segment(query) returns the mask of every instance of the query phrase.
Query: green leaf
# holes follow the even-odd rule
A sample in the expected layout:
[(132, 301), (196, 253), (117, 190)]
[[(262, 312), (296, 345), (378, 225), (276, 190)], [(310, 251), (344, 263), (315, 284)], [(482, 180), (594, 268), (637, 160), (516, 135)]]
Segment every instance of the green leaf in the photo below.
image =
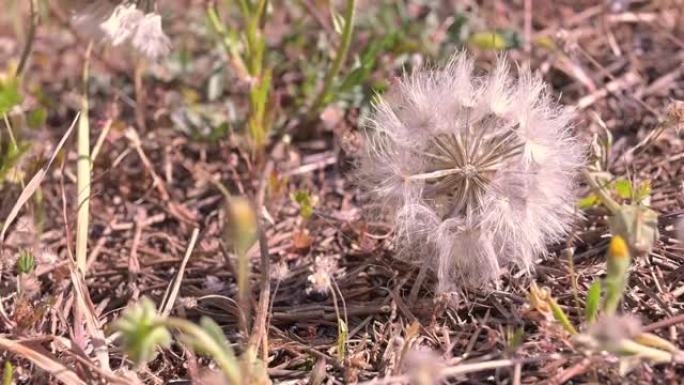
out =
[(516, 349), (523, 344), (524, 337), (525, 333), (523, 327), (519, 327), (513, 330), (509, 327), (506, 334), (507, 340), (507, 348), (511, 351)]
[(9, 173), (13, 170), (15, 166), (30, 147), (29, 143), (20, 143), (18, 144), (18, 148), (11, 145), (7, 151), (4, 155), (0, 156), (0, 184), (7, 178)]
[(338, 337), (337, 342), (338, 358), (341, 363), (346, 355), (346, 344), (348, 337), (348, 328), (346, 324), (342, 319), (338, 319)]
[(555, 299), (549, 297), (548, 304), (551, 309), (554, 319), (562, 325), (565, 330), (569, 333), (573, 335), (577, 335), (577, 331), (570, 321), (567, 315), (558, 304)]
[(17, 258), (16, 267), (18, 274), (27, 274), (33, 271), (35, 267), (35, 258), (29, 251), (25, 250), (20, 253), (18, 260)]
[(535, 46), (546, 49), (552, 51), (556, 50), (558, 48), (557, 47), (554, 41), (551, 37), (547, 36), (541, 36), (536, 38), (532, 41)]
[(309, 219), (313, 215), (314, 211), (314, 201), (311, 197), (309, 193), (305, 191), (300, 190), (292, 193), (291, 199), (295, 201), (300, 207), (300, 216), (305, 219)]
[(235, 355), (230, 344), (221, 328), (214, 320), (206, 316), (201, 318), (200, 323), (200, 327), (209, 335), (222, 347), (225, 352), (231, 356)]
[(12, 384), (14, 369), (13, 365), (11, 364), (9, 360), (5, 360), (4, 365), (3, 374), (2, 379), (3, 377), (2, 384), (5, 385), (12, 385)]
[(42, 127), (45, 123), (47, 119), (47, 109), (40, 107), (42, 108), (37, 108), (29, 112), (27, 119), (27, 123), (29, 127), (34, 128), (38, 128)]
[(578, 205), (580, 209), (586, 209), (591, 208), (596, 206), (600, 203), (600, 199), (596, 194), (592, 193), (587, 196), (583, 198), (582, 198), (578, 201)]
[(632, 185), (630, 181), (622, 178), (615, 181), (613, 186), (615, 191), (620, 198), (625, 199), (629, 199), (633, 196), (632, 193)]
[(12, 77), (4, 81), (0, 81), (0, 115), (6, 114), (15, 106), (22, 102), (22, 97), (19, 88), (19, 83), (18, 79)]
[(628, 246), (622, 236), (615, 234), (611, 239), (608, 251), (607, 260), (607, 273), (604, 282), (606, 290), (603, 308), (604, 313), (610, 315), (614, 314), (617, 310), (626, 288), (629, 275), (629, 269), (631, 262), (631, 258)]
[(362, 84), (365, 79), (368, 75), (369, 71), (364, 67), (358, 67), (349, 72), (348, 74), (341, 83), (338, 88), (338, 92), (343, 92), (348, 90), (357, 85)]
[(585, 318), (586, 322), (590, 324), (594, 322), (599, 308), (601, 297), (601, 280), (595, 280), (590, 287), (587, 294), (585, 310)]
[(636, 202), (639, 203), (646, 200), (651, 197), (650, 196), (652, 191), (651, 184), (650, 180), (646, 180), (642, 182), (638, 186), (635, 198)]
[[(190, 325), (192, 329), (186, 330), (180, 336), (183, 342), (192, 347), (194, 351), (210, 356), (216, 359), (223, 357), (230, 361), (235, 361), (235, 354), (221, 327), (212, 319), (208, 317), (201, 317), (198, 329), (196, 325)], [(207, 341), (207, 337), (213, 340), (213, 344)], [(220, 351), (215, 350), (220, 348)], [(188, 322), (184, 320), (182, 322)]]
[(338, 93), (349, 91), (352, 87), (363, 84), (363, 83), (370, 75), (373, 70), (376, 66), (376, 59), (380, 53), (387, 50), (396, 43), (398, 36), (396, 32), (384, 37), (382, 40), (376, 40), (372, 41), (362, 54), (359, 61), (354, 69), (347, 74), (341, 84), (337, 87)]
[(501, 34), (497, 32), (493, 31), (488, 31), (484, 32), (478, 32), (473, 34), (469, 37), (468, 42), (471, 45), (484, 50), (502, 50), (507, 48), (508, 44), (506, 38)]

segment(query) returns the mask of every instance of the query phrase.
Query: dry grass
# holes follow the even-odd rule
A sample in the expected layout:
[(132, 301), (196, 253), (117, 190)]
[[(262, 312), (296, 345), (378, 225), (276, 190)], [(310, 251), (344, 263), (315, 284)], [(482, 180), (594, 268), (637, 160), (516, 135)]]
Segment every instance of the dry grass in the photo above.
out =
[[(684, 144), (680, 133), (672, 128), (639, 146), (663, 118), (672, 99), (684, 99), (684, 2), (533, 2), (469, 4), (457, 15), (448, 2), (429, 8), (413, 4), (402, 10), (417, 31), (406, 29), (403, 45), (377, 54), (377, 63), (358, 91), (350, 91), (324, 112), (314, 131), (290, 89), (306, 82), (307, 58), (319, 59), (308, 44), (287, 43), (297, 39), (314, 39), (334, 28), (313, 1), (304, 1), (308, 21), (302, 26), (288, 22), (305, 11), (275, 9), (268, 42), (279, 63), (272, 81), (281, 116), (264, 160), (255, 163), (240, 133), (233, 132), (214, 141), (202, 136), (203, 125), (178, 125), (179, 111), (189, 104), (223, 117), (231, 110), (244, 117), (247, 86), (240, 79), (210, 80), (214, 69), (225, 60), (209, 36), (191, 33), (203, 16), (200, 11), (177, 12), (195, 1), (164, 1), (169, 10), (168, 28), (176, 51), (192, 55), (184, 71), (178, 58), (165, 67), (153, 67), (144, 79), (146, 131), (129, 129), (137, 124), (131, 67), (122, 53), (93, 50), (90, 104), (91, 129), (96, 139), (103, 126), (112, 125), (93, 166), (86, 279), (81, 282), (69, 257), (76, 220), (76, 155), (73, 143), (57, 158), (40, 186), (40, 199), (31, 199), (8, 232), (2, 250), (0, 290), (0, 357), (15, 365), (15, 383), (89, 383), (118, 380), (129, 363), (111, 340), (97, 347), (100, 335), (123, 308), (147, 295), (159, 304), (174, 277), (183, 276), (171, 313), (194, 320), (206, 314), (221, 325), (229, 340), (245, 347), (251, 335), (241, 332), (234, 259), (225, 240), (224, 193), (215, 186), (217, 181), (233, 195), (246, 195), (259, 204), (270, 271), (270, 298), (264, 303), (259, 247), (251, 248), (251, 308), (261, 315), (256, 339), (264, 342), (270, 378), (276, 383), (356, 383), (387, 377), (374, 383), (407, 383), (406, 366), (450, 377), (452, 383), (550, 384), (571, 383), (676, 383), (684, 371), (678, 365), (640, 366), (625, 378), (617, 376), (617, 366), (609, 357), (581, 355), (558, 325), (545, 321), (527, 305), (527, 289), (532, 280), (548, 287), (574, 322), (583, 319), (581, 302), (592, 280), (604, 274), (608, 227), (603, 208), (589, 208), (565, 244), (554, 247), (555, 256), (541, 262), (532, 276), (517, 273), (505, 278), (497, 291), (435, 296), (433, 275), (415, 287), (419, 268), (394, 261), (390, 228), (365, 216), (371, 207), (355, 198), (356, 189), (346, 176), (358, 145), (359, 117), (365, 114), (370, 86), (385, 87), (385, 80), (399, 73), (406, 52), (426, 60), (446, 53), (458, 44), (450, 34), (464, 14), (473, 29), (516, 31), (525, 43), (509, 52), (512, 58), (539, 70), (566, 104), (578, 107), (577, 131), (587, 141), (605, 125), (615, 138), (609, 157), (610, 172), (637, 182), (651, 181), (653, 209), (659, 213), (660, 238), (650, 255), (635, 260), (623, 306), (624, 311), (639, 315), (646, 328), (682, 347), (682, 296), (684, 292), (684, 246), (674, 239), (673, 225), (684, 212)], [(79, 108), (80, 76), (87, 45), (68, 31), (56, 1), (51, 1), (49, 22), (38, 29), (25, 81), (43, 92), (28, 95), (23, 104), (32, 109), (46, 102), (50, 109), (44, 129), (22, 133), (31, 146), (23, 165), (28, 179), (54, 147)], [(157, 384), (197, 377), (209, 361), (177, 344), (136, 373), (144, 383)], [(382, 19), (381, 7), (359, 0), (359, 23), (349, 55), (358, 55), (381, 35), (372, 22)], [(23, 248), (36, 251), (35, 289), (30, 295), (18, 296), (12, 258)], [(0, 15), (0, 64), (20, 56), (22, 46), (8, 15)], [(0, 218), (5, 219), (22, 191), (20, 184), (5, 183), (0, 189)], [(290, 194), (303, 189), (318, 200), (309, 219), (304, 217)], [(473, 46), (480, 67), (489, 68), (496, 54)], [(339, 318), (347, 321), (344, 360), (339, 359)], [(218, 100), (207, 97), (207, 85), (215, 80), (224, 83)], [(423, 360), (414, 349), (432, 350), (439, 358)], [(86, 317), (84, 325), (74, 321), (77, 306)], [(199, 239), (192, 249), (191, 233), (199, 227)], [(21, 6), (16, 14), (29, 17)], [(285, 132), (295, 139), (281, 140)]]

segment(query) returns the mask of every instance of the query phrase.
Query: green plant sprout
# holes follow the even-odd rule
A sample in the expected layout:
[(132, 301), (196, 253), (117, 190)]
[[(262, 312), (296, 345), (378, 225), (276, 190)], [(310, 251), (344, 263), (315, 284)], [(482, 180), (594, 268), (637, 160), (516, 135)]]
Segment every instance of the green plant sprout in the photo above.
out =
[(604, 313), (610, 315), (615, 314), (622, 298), (623, 294), (627, 287), (627, 283), (629, 276), (629, 270), (631, 262), (631, 256), (627, 244), (620, 235), (616, 235), (611, 240), (609, 247), (607, 259), (607, 273), (603, 283), (606, 293), (603, 305), (603, 309)]
[(12, 385), (14, 374), (14, 368), (10, 361), (9, 360), (5, 360), (4, 365), (2, 379), (3, 377), (2, 384), (5, 385)]
[[(244, 23), (244, 31), (240, 34), (222, 22), (217, 10), (212, 4), (207, 9), (207, 17), (210, 25), (214, 31), (221, 39), (221, 43), (240, 74), (249, 78), (250, 86), (250, 115), (247, 122), (247, 127), (254, 156), (261, 154), (266, 144), (272, 123), (272, 119), (268, 113), (270, 109), (269, 97), (271, 89), (271, 81), (272, 69), (265, 65), (264, 57), (266, 46), (264, 30), (268, 0), (259, 0), (255, 3), (251, 0), (238, 0), (240, 14)], [(240, 39), (244, 45), (244, 50), (240, 50)]]
[(355, 6), (356, 0), (347, 0), (343, 17), (331, 9), (335, 28), (341, 35), (341, 41), (339, 44), (332, 63), (325, 76), (323, 82), (323, 86), (310, 111), (310, 115), (313, 116), (319, 112), (321, 108), (330, 102), (333, 83), (341, 68), (347, 56), (352, 38), (354, 22)]
[(291, 194), (291, 200), (298, 204), (299, 208), (299, 213), (301, 217), (305, 220), (309, 219), (313, 216), (314, 212), (314, 208), (317, 203), (317, 198), (312, 196), (306, 191), (299, 190)]
[(17, 260), (16, 265), (16, 269), (18, 274), (28, 274), (32, 272), (35, 268), (35, 259), (32, 253), (24, 249), (20, 254)]
[[(209, 26), (218, 37), (221, 45), (228, 56), (231, 64), (240, 78), (246, 79), (250, 85), (249, 101), (250, 111), (247, 121), (247, 129), (254, 156), (261, 157), (264, 148), (268, 143), (268, 138), (274, 122), (274, 105), (271, 97), (273, 69), (265, 60), (266, 52), (265, 28), (268, 4), (268, 0), (238, 0), (238, 7), (244, 30), (240, 31), (223, 22), (215, 5), (210, 5), (206, 11)], [(332, 101), (338, 90), (352, 84), (354, 79), (348, 78), (338, 81), (337, 79), (347, 58), (353, 35), (356, 0), (347, 0), (342, 15), (338, 14), (332, 5), (330, 10), (335, 30), (341, 37), (332, 57), (332, 61), (323, 77), (321, 89), (314, 98), (305, 118), (309, 121), (317, 118), (322, 109)], [(301, 87), (300, 92), (306, 93), (305, 85)]]
[[(589, 165), (583, 172), (584, 178), (592, 189), (592, 193), (578, 203), (581, 208), (585, 208), (601, 204), (610, 212), (609, 224), (613, 235), (620, 235), (627, 243), (631, 254), (636, 257), (648, 254), (659, 237), (658, 228), (658, 213), (650, 208), (651, 185), (649, 180), (636, 184), (625, 179), (614, 179), (612, 175), (608, 170), (612, 143), (612, 136), (604, 123), (599, 116), (594, 117), (603, 131), (602, 135), (595, 134), (591, 146), (591, 153)], [(666, 130), (673, 127), (677, 128), (681, 126), (682, 118), (682, 103), (675, 101), (668, 106), (666, 117), (640, 142), (629, 150), (625, 156), (641, 151), (654, 141)]]
[[(565, 331), (571, 335), (576, 347), (584, 349), (589, 353), (608, 352), (617, 356), (620, 361), (620, 373), (625, 374), (632, 368), (643, 361), (657, 363), (680, 362), (683, 356), (681, 351), (670, 342), (654, 334), (643, 332), (638, 321), (627, 315), (618, 315), (617, 309), (627, 287), (631, 259), (629, 247), (621, 235), (613, 235), (607, 254), (607, 274), (603, 282), (596, 279), (589, 288), (585, 302), (584, 327), (576, 327), (565, 312), (546, 288), (540, 288), (533, 282), (530, 288), (528, 299), (531, 305), (549, 320), (557, 321)], [(606, 292), (602, 297), (602, 285)]]
[(134, 363), (139, 366), (148, 362), (154, 358), (158, 349), (169, 347), (172, 341), (171, 334), (172, 330), (178, 333), (179, 340), (194, 351), (208, 356), (214, 359), (229, 384), (237, 385), (246, 384), (270, 384), (264, 365), (257, 359), (253, 351), (249, 348), (241, 357), (237, 357), (234, 351), (219, 325), (209, 318), (203, 317), (198, 325), (177, 317), (166, 317), (159, 315), (154, 305), (150, 299), (144, 297), (139, 303), (126, 309), (120, 318), (114, 322), (113, 327), (120, 335), (123, 350)]
[[(621, 236), (627, 243), (631, 253), (637, 256), (647, 255), (658, 238), (658, 214), (647, 206), (650, 201), (650, 183), (643, 183), (635, 187), (630, 183), (623, 181), (607, 182), (603, 173), (589, 170), (583, 170), (584, 177), (592, 189), (597, 201), (610, 211), (609, 223), (612, 234)], [(611, 190), (615, 191), (618, 196), (631, 198), (629, 203), (619, 203), (612, 197)]]

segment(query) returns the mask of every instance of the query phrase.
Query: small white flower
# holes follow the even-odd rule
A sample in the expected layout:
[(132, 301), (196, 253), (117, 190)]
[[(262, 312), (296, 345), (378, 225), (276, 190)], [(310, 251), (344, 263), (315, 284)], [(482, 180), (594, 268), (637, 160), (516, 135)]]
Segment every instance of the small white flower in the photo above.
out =
[(134, 48), (138, 50), (142, 54), (152, 60), (156, 60), (168, 54), (171, 47), (171, 42), (162, 29), (162, 20), (160, 15), (155, 13), (148, 13), (139, 21), (131, 42)]
[(569, 126), (571, 113), (552, 102), (541, 79), (522, 69), (518, 81), (511, 77), (507, 63), (502, 59), (491, 74), (481, 77), (473, 76), (473, 62), (460, 53), (443, 69), (421, 70), (407, 76), (383, 98), (378, 101), (365, 138), (365, 147), (357, 168), (360, 183), (394, 219), (400, 257), (427, 264), (438, 274), (440, 290), (448, 290), (458, 286), (481, 286), (494, 280), (512, 263), (525, 270), (530, 269), (534, 260), (547, 252), (547, 244), (561, 240), (573, 221), (574, 189), (576, 173), (583, 162), (583, 150), (571, 133)]

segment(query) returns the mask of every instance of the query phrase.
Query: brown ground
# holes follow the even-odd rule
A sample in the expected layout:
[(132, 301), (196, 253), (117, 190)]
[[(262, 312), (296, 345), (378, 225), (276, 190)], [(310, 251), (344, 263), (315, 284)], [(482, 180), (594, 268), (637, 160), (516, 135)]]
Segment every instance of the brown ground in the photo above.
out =
[[(408, 346), (433, 349), (450, 368), (464, 359), (472, 362), (519, 358), (519, 366), (475, 372), (451, 378), (449, 383), (677, 383), (684, 372), (678, 365), (642, 366), (620, 379), (616, 364), (606, 357), (587, 358), (572, 347), (566, 335), (527, 306), (527, 288), (531, 280), (548, 287), (572, 318), (580, 322), (582, 309), (575, 300), (567, 255), (545, 259), (532, 276), (505, 277), (498, 291), (461, 293), (435, 297), (430, 276), (415, 297), (410, 296), (419, 269), (393, 259), (390, 226), (368, 219), (347, 176), (357, 144), (359, 117), (366, 113), (368, 89), (400, 71), (403, 52), (429, 59), (447, 54), (458, 44), (450, 34), (456, 12), (448, 0), (430, 8), (417, 5), (404, 6), (407, 17), (423, 27), (407, 31), (405, 47), (378, 54), (376, 67), (362, 87), (328, 110), (325, 122), (317, 122), (317, 136), (281, 143), (282, 133), (295, 134), (304, 124), (291, 89), (303, 82), (308, 46), (294, 46), (277, 57), (276, 92), (280, 99), (278, 128), (262, 162), (251, 162), (240, 131), (209, 141), (179, 130), (178, 111), (192, 98), (220, 120), (232, 104), (239, 118), (245, 114), (245, 85), (225, 78), (220, 99), (207, 100), (206, 89), (211, 70), (220, 67), (222, 56), (209, 36), (191, 33), (201, 16), (200, 2), (170, 1), (168, 26), (176, 52), (183, 50), (193, 56), (188, 70), (156, 66), (144, 80), (146, 98), (138, 116), (130, 61), (124, 53), (95, 50), (90, 91), (93, 141), (109, 118), (115, 123), (94, 165), (87, 287), (100, 320), (107, 324), (126, 306), (145, 294), (158, 302), (178, 269), (193, 228), (200, 228), (200, 240), (187, 266), (174, 313), (194, 319), (207, 314), (222, 325), (230, 341), (243, 342), (238, 326), (234, 275), (222, 244), (225, 216), (222, 196), (206, 175), (222, 182), (233, 193), (258, 198), (261, 189), (269, 221), (266, 230), (271, 267), (271, 307), (268, 320), (269, 373), (274, 383), (306, 383), (314, 374), (325, 372), (330, 383), (352, 383), (401, 373), (407, 360), (421, 366), (420, 357), (403, 355)], [(588, 142), (602, 120), (615, 138), (610, 156), (612, 173), (638, 181), (652, 181), (652, 206), (660, 215), (661, 238), (650, 256), (636, 260), (623, 310), (636, 314), (662, 336), (683, 347), (682, 325), (676, 322), (682, 309), (684, 252), (673, 239), (672, 225), (684, 207), (684, 146), (678, 132), (669, 129), (643, 149), (631, 151), (663, 119), (670, 101), (684, 98), (684, 1), (613, 1), (599, 4), (590, 1), (534, 2), (531, 12), (525, 12), (523, 1), (461, 5), (473, 28), (515, 31), (522, 40), (536, 42), (511, 49), (510, 56), (541, 71), (565, 104), (579, 106), (578, 131)], [(14, 325), (0, 323), (0, 330), (6, 338), (53, 335), (71, 338), (70, 316), (73, 300), (66, 261), (75, 223), (75, 144), (71, 140), (67, 157), (56, 161), (42, 187), (43, 206), (31, 203), (7, 237), (1, 286), (3, 309)], [(29, 177), (59, 139), (78, 108), (84, 45), (51, 13), (47, 24), (39, 29), (25, 83), (34, 91), (24, 102), (28, 109), (42, 104), (49, 112), (46, 128), (24, 133), (33, 146), (25, 166)], [(607, 226), (602, 208), (587, 211), (568, 241), (574, 248), (574, 270), (581, 299), (592, 280), (604, 273)], [(27, 245), (52, 252), (38, 254), (39, 292), (25, 304), (16, 300), (11, 256)], [(189, 378), (196, 366), (185, 350), (177, 346), (161, 354), (140, 376), (151, 384)], [(310, 16), (305, 27), (287, 21), (301, 16), (301, 11), (275, 8), (270, 49), (278, 52), (290, 27), (304, 39), (314, 39), (321, 28)], [(373, 24), (383, 6), (362, 2), (352, 56), (388, 32)], [(0, 17), (0, 62), (18, 57), (22, 47), (6, 14)], [(300, 189), (319, 199), (311, 219), (303, 220), (289, 195)], [(346, 361), (337, 361), (337, 319), (334, 298), (349, 325)], [(20, 384), (49, 381), (23, 359), (12, 355)], [(5, 218), (22, 188), (6, 182), (1, 189), (0, 218)], [(124, 135), (126, 126), (136, 127), (143, 141), (139, 151)], [(255, 301), (259, 290), (259, 253), (255, 249), (253, 263)], [(474, 48), (479, 64), (485, 69), (496, 55)], [(522, 331), (522, 343), (513, 349), (508, 342), (517, 329)], [(331, 277), (332, 290), (318, 290), (315, 282)], [(123, 365), (114, 345), (110, 349), (113, 368)], [(193, 4), (196, 10), (181, 14), (178, 7)], [(38, 227), (32, 218), (44, 216)]]

